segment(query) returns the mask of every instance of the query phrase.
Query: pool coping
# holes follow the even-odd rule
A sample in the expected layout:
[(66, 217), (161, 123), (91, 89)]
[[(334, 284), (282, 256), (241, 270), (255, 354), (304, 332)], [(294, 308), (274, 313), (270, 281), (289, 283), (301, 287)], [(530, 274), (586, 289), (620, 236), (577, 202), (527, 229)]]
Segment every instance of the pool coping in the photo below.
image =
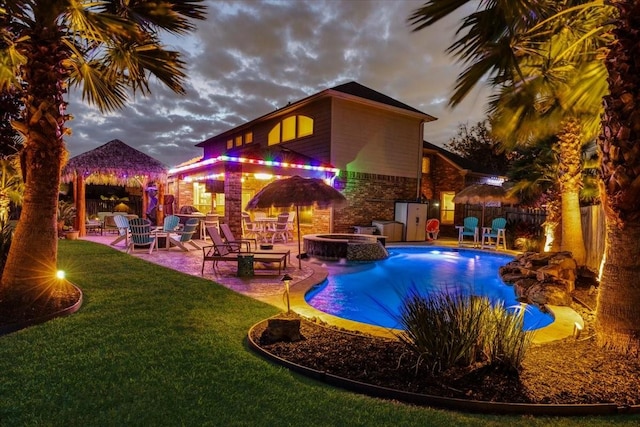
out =
[[(312, 319), (318, 319), (331, 325), (350, 330), (358, 331), (384, 337), (396, 337), (401, 330), (376, 326), (346, 319), (317, 310), (306, 302), (305, 296), (310, 289), (322, 283), (328, 277), (328, 272), (320, 265), (315, 265), (309, 262), (306, 266), (311, 267), (313, 272), (310, 276), (292, 285), (289, 296), (291, 309), (300, 315)], [(532, 336), (532, 344), (541, 344), (576, 336), (576, 324), (580, 330), (584, 329), (584, 322), (581, 316), (572, 308), (564, 306), (546, 305), (545, 307), (554, 318), (552, 323), (535, 331)], [(467, 248), (459, 248), (463, 250), (477, 251), (481, 253), (486, 252), (479, 249)], [(401, 247), (411, 247), (411, 245), (388, 245), (388, 248)], [(518, 253), (511, 251), (501, 251), (497, 253), (513, 255)], [(445, 245), (441, 247), (453, 248)]]

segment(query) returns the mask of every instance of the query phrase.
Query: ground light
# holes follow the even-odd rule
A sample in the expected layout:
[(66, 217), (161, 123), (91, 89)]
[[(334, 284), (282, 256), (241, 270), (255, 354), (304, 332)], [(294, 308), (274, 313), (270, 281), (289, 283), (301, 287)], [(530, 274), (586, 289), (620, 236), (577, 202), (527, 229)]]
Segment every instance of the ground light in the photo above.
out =
[(65, 279), (65, 277), (66, 275), (64, 270), (58, 270), (56, 273), (56, 278), (61, 279), (59, 280)]
[(290, 314), (290, 300), (289, 296), (290, 282), (294, 279), (287, 274), (285, 274), (282, 278), (281, 280), (284, 284), (285, 288), (285, 292), (287, 308), (287, 314)]

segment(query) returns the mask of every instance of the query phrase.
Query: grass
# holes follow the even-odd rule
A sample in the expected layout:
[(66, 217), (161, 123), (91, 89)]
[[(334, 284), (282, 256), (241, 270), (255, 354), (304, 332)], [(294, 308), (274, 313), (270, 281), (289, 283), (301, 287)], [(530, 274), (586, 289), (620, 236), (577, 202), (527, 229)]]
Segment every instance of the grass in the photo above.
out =
[(461, 413), (414, 406), (376, 399), (336, 389), (289, 372), (260, 358), (247, 349), (244, 341), (248, 328), (256, 322), (276, 313), (278, 309), (234, 293), (208, 280), (186, 275), (151, 264), (101, 245), (84, 241), (60, 241), (59, 265), (67, 271), (67, 277), (84, 291), (85, 302), (78, 313), (17, 332), (0, 338), (0, 426), (199, 426), (203, 425), (238, 426), (360, 426), (387, 425), (391, 426), (540, 425), (580, 426), (637, 425), (640, 416), (621, 416), (602, 418), (552, 418), (510, 417)]

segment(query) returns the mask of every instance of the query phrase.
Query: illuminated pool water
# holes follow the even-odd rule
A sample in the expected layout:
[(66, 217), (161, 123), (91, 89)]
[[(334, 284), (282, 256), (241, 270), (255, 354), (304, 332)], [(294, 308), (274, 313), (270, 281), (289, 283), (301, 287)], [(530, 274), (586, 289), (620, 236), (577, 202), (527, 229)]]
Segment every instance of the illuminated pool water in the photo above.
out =
[[(501, 279), (498, 272), (499, 268), (512, 260), (512, 256), (476, 250), (444, 248), (404, 247), (388, 248), (390, 255), (387, 259), (370, 263), (354, 264), (326, 263), (329, 273), (327, 280), (311, 289), (305, 296), (307, 303), (318, 310), (347, 319), (384, 327), (395, 328), (400, 327), (395, 317), (399, 311), (402, 299), (413, 286), (422, 294), (446, 291), (485, 296), (495, 303), (501, 302), (507, 308), (515, 310), (520, 306), (516, 299), (512, 286), (506, 285)], [(554, 318), (532, 306), (527, 306), (524, 321), (525, 330), (537, 329), (549, 325)]]

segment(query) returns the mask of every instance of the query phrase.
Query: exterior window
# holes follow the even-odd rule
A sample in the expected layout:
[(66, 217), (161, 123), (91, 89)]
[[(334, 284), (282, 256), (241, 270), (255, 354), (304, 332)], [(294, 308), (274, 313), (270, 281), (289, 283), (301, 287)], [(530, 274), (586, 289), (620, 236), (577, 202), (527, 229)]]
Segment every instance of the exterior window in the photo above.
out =
[(279, 122), (277, 125), (275, 125), (268, 135), (268, 145), (274, 145), (280, 143), (280, 130), (281, 126)]
[(229, 149), (233, 148), (233, 141), (234, 140), (230, 139), (228, 140), (227, 141), (227, 149)]
[(423, 157), (422, 160), (422, 174), (429, 174), (430, 172), (430, 158), (428, 157)]
[(292, 116), (287, 118), (282, 121), (282, 142), (284, 142), (295, 139), (296, 135), (296, 117)]
[(206, 184), (198, 182), (193, 182), (193, 195), (194, 199), (193, 206), (197, 208), (201, 212), (208, 212), (211, 208), (212, 198), (211, 194), (206, 192)]
[(235, 137), (235, 146), (238, 147), (242, 145), (242, 136), (239, 136)]
[(441, 224), (453, 224), (454, 222), (455, 205), (453, 201), (455, 194), (454, 192), (441, 192), (441, 198), (440, 202), (441, 210), (440, 208), (441, 220), (440, 218)]
[(298, 116), (298, 138), (314, 134), (313, 133), (313, 120), (309, 117), (300, 115), (302, 116)]
[(306, 116), (299, 115), (289, 117), (274, 126), (268, 135), (268, 145), (273, 145), (313, 134), (313, 119)]
[(249, 144), (253, 142), (253, 133), (251, 132), (247, 132), (244, 137), (245, 144)]

